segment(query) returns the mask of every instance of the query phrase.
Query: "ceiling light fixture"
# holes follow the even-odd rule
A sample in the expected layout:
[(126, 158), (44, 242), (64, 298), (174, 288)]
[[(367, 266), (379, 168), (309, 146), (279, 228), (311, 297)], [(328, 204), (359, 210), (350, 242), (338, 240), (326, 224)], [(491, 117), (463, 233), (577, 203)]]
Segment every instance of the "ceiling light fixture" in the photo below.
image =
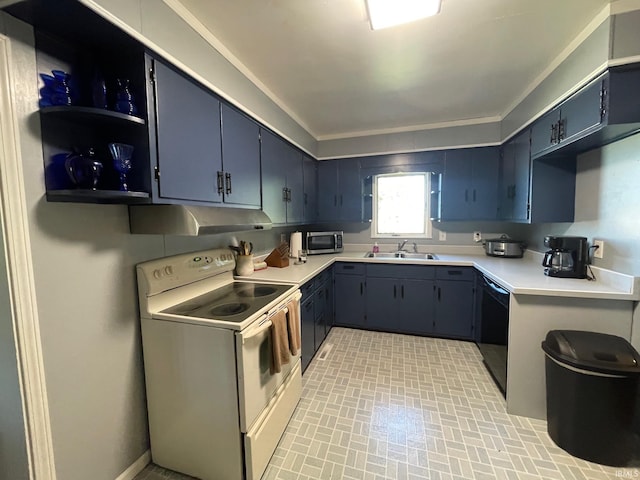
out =
[(441, 0), (366, 0), (367, 9), (372, 30), (381, 29), (401, 24), (410, 22), (435, 15), (440, 12)]

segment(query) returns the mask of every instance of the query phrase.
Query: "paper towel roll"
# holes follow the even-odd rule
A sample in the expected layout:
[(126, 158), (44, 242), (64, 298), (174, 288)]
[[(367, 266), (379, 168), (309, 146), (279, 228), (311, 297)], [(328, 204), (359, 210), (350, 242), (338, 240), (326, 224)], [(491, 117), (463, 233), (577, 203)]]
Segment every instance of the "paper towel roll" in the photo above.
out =
[(298, 251), (302, 249), (302, 233), (298, 231), (291, 233), (289, 247), (290, 245), (290, 251), (289, 256), (293, 258), (298, 258)]

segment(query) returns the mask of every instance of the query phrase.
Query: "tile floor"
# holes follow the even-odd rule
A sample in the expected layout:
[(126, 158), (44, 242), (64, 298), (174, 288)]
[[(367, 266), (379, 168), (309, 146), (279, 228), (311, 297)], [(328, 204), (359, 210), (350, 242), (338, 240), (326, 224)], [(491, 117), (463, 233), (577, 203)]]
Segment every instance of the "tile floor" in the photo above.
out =
[[(339, 328), (334, 328), (303, 377), (304, 388), (301, 401), (264, 475), (262, 480), (311, 480), (324, 479), (401, 480), (490, 479), (523, 480), (545, 479), (590, 480), (640, 477), (640, 469), (619, 469), (597, 465), (570, 456), (556, 446), (547, 435), (545, 422), (506, 414), (504, 400), (483, 365), (476, 347), (473, 343)], [(135, 480), (185, 480), (192, 479), (150, 464)]]

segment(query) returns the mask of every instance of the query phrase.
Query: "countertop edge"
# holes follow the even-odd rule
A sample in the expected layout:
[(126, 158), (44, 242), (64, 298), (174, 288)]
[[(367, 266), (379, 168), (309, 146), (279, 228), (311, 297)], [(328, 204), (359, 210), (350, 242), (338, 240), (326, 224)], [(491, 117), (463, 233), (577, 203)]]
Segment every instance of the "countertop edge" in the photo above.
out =
[[(282, 269), (271, 267), (265, 270), (260, 270), (249, 276), (236, 276), (237, 279), (246, 280), (288, 282), (302, 285), (336, 262), (350, 262), (380, 264), (448, 266), (464, 266), (473, 267), (501, 285), (515, 295), (526, 295), (577, 298), (635, 301), (640, 300), (640, 293), (636, 287), (638, 279), (632, 276), (598, 269), (607, 279), (614, 275), (625, 276), (631, 279), (630, 284), (631, 291), (624, 291), (617, 285), (602, 282), (596, 283), (585, 280), (570, 279), (571, 282), (579, 282), (576, 287), (550, 288), (510, 280), (500, 272), (496, 272), (487, 262), (496, 262), (496, 258), (490, 257), (486, 259), (478, 258), (474, 255), (446, 254), (438, 254), (438, 260), (421, 260), (364, 258), (365, 252), (346, 251), (341, 254), (309, 256), (306, 264), (296, 265), (291, 258), (291, 265)], [(514, 262), (514, 270), (530, 270), (526, 267), (537, 265), (534, 257), (527, 260), (515, 259), (497, 259), (501, 262)], [(500, 263), (500, 269), (510, 268), (509, 263)], [(296, 276), (290, 269), (301, 269)], [(579, 289), (587, 285), (581, 282), (588, 282), (589, 289)], [(509, 275), (516, 276), (521, 274), (516, 272)]]

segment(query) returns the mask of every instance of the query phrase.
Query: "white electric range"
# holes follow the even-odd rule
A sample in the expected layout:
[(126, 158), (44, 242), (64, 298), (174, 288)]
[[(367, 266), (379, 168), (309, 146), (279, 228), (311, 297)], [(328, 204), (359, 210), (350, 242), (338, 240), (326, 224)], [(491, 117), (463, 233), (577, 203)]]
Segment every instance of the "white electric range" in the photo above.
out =
[(298, 320), (300, 293), (296, 285), (233, 280), (235, 257), (229, 249), (215, 249), (153, 260), (137, 266), (139, 296), (152, 459), (158, 465), (206, 480), (245, 479), (257, 480), (261, 477), (298, 402), (301, 392), (300, 353), (292, 357), (279, 373), (272, 374), (271, 317), (282, 308), (296, 308)]

